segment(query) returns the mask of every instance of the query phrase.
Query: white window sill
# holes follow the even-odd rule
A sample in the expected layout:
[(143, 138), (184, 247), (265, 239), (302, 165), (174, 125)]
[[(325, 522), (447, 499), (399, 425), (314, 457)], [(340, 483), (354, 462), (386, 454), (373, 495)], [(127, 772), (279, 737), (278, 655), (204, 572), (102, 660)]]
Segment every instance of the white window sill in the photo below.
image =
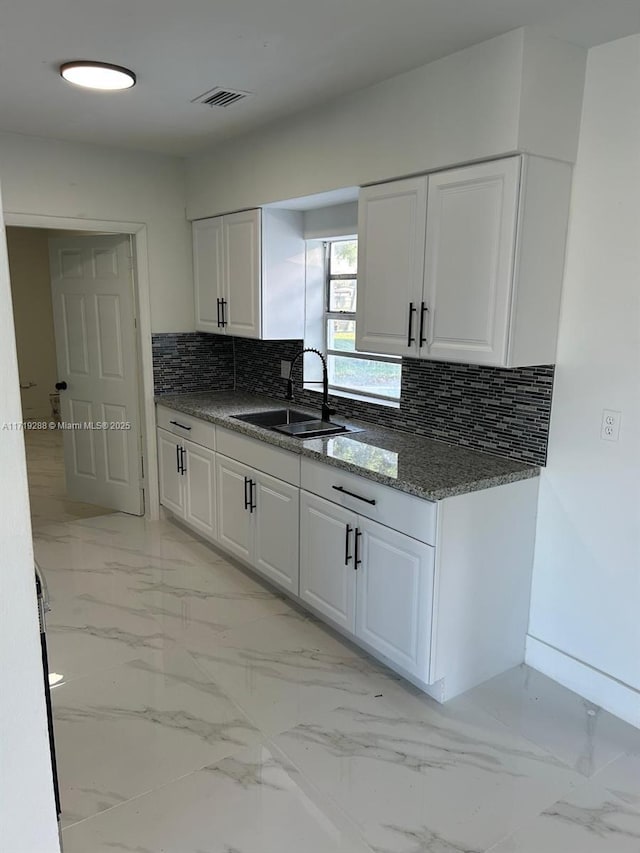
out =
[[(339, 397), (390, 408), (400, 409), (400, 400), (383, 399), (353, 392), (346, 392), (329, 388), (329, 396)], [(323, 393), (316, 384), (305, 384), (303, 389), (320, 395)]]

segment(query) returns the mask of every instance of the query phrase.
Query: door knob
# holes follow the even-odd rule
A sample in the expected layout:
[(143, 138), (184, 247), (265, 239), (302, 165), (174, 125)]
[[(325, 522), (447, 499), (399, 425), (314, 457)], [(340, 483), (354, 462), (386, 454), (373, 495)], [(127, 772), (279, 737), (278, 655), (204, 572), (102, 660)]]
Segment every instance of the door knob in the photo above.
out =
[(55, 385), (56, 390), (60, 391), (62, 390), (66, 390), (68, 386), (66, 381), (62, 381), (60, 382), (56, 382)]

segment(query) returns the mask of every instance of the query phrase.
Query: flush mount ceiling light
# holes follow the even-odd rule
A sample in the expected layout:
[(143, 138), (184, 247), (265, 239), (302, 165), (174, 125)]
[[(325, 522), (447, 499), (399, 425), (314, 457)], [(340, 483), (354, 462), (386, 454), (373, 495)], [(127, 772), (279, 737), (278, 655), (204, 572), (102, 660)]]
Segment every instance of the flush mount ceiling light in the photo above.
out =
[(127, 89), (133, 87), (136, 82), (136, 75), (129, 69), (111, 64), (91, 61), (79, 60), (78, 61), (68, 62), (60, 66), (60, 75), (67, 81), (75, 85), (92, 89), (110, 91)]

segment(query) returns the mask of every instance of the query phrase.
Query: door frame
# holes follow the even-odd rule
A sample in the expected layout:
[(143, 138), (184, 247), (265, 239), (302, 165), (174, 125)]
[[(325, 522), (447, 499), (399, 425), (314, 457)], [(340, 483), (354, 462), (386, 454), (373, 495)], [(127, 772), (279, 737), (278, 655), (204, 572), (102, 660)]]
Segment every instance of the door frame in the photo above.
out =
[(138, 355), (139, 381), (139, 412), (141, 420), (142, 449), (144, 470), (142, 480), (145, 497), (145, 517), (154, 520), (158, 519), (160, 510), (156, 442), (151, 320), (147, 225), (143, 223), (64, 217), (16, 212), (4, 210), (5, 225), (30, 228), (125, 234), (132, 236), (133, 250), (133, 287), (137, 321), (135, 332)]

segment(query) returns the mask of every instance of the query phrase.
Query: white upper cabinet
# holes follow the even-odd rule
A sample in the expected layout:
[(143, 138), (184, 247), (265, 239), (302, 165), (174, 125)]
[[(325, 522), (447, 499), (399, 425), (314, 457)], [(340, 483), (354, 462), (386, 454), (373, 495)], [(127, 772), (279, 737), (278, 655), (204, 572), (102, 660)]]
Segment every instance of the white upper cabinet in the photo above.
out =
[(358, 210), (359, 274), (357, 312), (357, 347), (359, 351), (418, 356), (418, 317), (423, 289), (425, 225), (427, 197), (427, 176), (364, 188), (360, 192)]
[(305, 251), (302, 212), (265, 208), (250, 210), (193, 222), (194, 275), (196, 330), (250, 338), (273, 339), (302, 338), (304, 333), (304, 305)]
[(224, 251), (225, 272), (224, 279), (224, 289), (225, 333), (231, 335), (250, 338), (259, 338), (261, 330), (261, 291), (260, 280), (261, 210), (250, 210), (223, 217)]
[(418, 178), (363, 189), (360, 198), (360, 243), (358, 305), (358, 349), (429, 359), (510, 367), (554, 363), (555, 357), (571, 179), (571, 165), (538, 157), (521, 155), (449, 170)]
[(201, 220), (193, 223), (193, 237), (196, 327), (197, 331), (220, 333), (221, 313), (220, 307), (222, 298), (224, 298), (223, 275), (223, 217)]
[(427, 331), (422, 347), (429, 359), (496, 365), (506, 364), (509, 329), (509, 315), (517, 216), (520, 158), (511, 158), (435, 174), (429, 176), (425, 256), (424, 306)]

